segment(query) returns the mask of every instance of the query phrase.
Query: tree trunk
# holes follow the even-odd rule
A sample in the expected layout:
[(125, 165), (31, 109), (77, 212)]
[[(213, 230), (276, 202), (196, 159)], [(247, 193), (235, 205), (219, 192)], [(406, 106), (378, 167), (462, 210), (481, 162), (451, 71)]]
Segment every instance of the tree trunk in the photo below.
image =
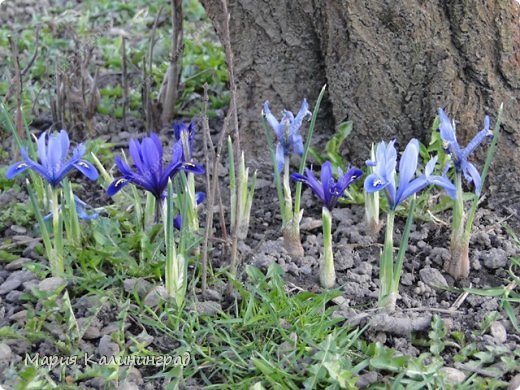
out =
[[(501, 138), (491, 171), (492, 198), (497, 202), (520, 208), (520, 154), (518, 150), (520, 138), (520, 6), (515, 0), (497, 0), (482, 2), (404, 0), (400, 2), (339, 0), (264, 1), (234, 0), (229, 3), (231, 43), (235, 57), (234, 67), (238, 85), (241, 136), (251, 157), (266, 158), (267, 154), (257, 152), (265, 150), (260, 119), (261, 104), (267, 98), (276, 112), (285, 108), (296, 111), (303, 96), (314, 102), (323, 83), (329, 85), (328, 99), (322, 107), (316, 133), (318, 142), (321, 134), (331, 135), (335, 124), (348, 118), (354, 121), (354, 129), (343, 152), (353, 164), (362, 165), (369, 155), (371, 142), (396, 137), (404, 145), (412, 136), (428, 142), (432, 122), (438, 107), (444, 107), (451, 117), (457, 120), (457, 130), (460, 142), (465, 145), (482, 126), (484, 115), (489, 114), (494, 121), (501, 101), (505, 107)], [(222, 0), (201, 0), (221, 37)], [(481, 148), (476, 159), (483, 161), (485, 148)]]

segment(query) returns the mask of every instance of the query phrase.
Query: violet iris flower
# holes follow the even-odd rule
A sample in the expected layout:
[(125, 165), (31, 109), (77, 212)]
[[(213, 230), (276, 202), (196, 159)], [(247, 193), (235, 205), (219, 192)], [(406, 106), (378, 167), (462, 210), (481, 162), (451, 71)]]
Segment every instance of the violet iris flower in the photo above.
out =
[[(87, 212), (87, 208), (92, 208), (92, 207), (75, 195), (74, 196), (74, 200), (76, 212), (79, 218), (79, 219), (86, 220), (91, 220), (96, 219), (100, 216), (99, 215), (96, 211), (91, 213)], [(52, 217), (52, 213), (48, 213), (43, 219), (48, 220)], [(58, 209), (62, 208), (61, 204)]]
[(334, 179), (332, 173), (332, 166), (330, 161), (326, 161), (321, 168), (321, 182), (317, 180), (311, 169), (306, 168), (305, 175), (302, 175), (297, 173), (290, 175), (293, 180), (302, 182), (308, 184), (313, 191), (323, 203), (324, 206), (331, 211), (337, 204), (339, 198), (343, 197), (346, 189), (349, 185), (361, 178), (362, 174), (362, 171), (355, 167), (351, 168), (344, 174), (341, 169), (338, 169), (339, 177), (337, 183)]
[(412, 139), (408, 144), (404, 152), (401, 157), (399, 165), (399, 186), (397, 187), (396, 180), (397, 152), (394, 146), (395, 141), (391, 141), (387, 144), (381, 142), (378, 146), (376, 152), (376, 162), (368, 161), (367, 165), (375, 167), (375, 172), (367, 177), (364, 184), (364, 190), (370, 193), (385, 189), (385, 190), (390, 209), (395, 210), (399, 204), (412, 195), (417, 193), (430, 184), (437, 185), (445, 189), (450, 197), (455, 198), (456, 188), (445, 176), (432, 176), (433, 170), (437, 161), (437, 157), (432, 158), (426, 166), (424, 174), (414, 179), (418, 164), (419, 143), (416, 139)]
[(157, 134), (153, 133), (149, 137), (145, 137), (140, 144), (136, 139), (130, 139), (129, 149), (130, 155), (133, 161), (135, 169), (131, 169), (118, 155), (114, 160), (121, 173), (122, 177), (115, 179), (110, 185), (107, 190), (108, 196), (113, 196), (129, 183), (131, 183), (153, 194), (158, 199), (164, 196), (167, 186), (169, 178), (174, 176), (178, 171), (182, 170), (199, 174), (205, 173), (202, 166), (183, 161), (182, 156), (182, 148), (173, 147), (171, 162), (167, 165), (163, 167), (163, 150), (161, 142)]
[[(203, 202), (206, 196), (207, 195), (203, 192), (196, 192), (195, 194), (195, 198), (196, 204), (197, 206)], [(177, 230), (181, 230), (182, 226), (182, 219), (181, 214), (177, 214), (174, 219), (174, 226)]]
[(304, 153), (304, 148), (302, 136), (299, 134), (299, 130), (305, 117), (310, 116), (311, 118), (312, 114), (308, 109), (308, 104), (305, 98), (298, 113), (295, 118), (293, 113), (287, 110), (282, 111), (282, 118), (280, 123), (270, 111), (268, 101), (264, 102), (263, 109), (263, 114), (271, 127), (272, 127), (277, 137), (276, 154), (276, 160), (278, 171), (282, 173), (285, 161), (285, 157), (287, 157), (294, 153), (300, 156)]
[(9, 179), (30, 168), (39, 175), (53, 187), (57, 187), (63, 179), (71, 170), (75, 168), (91, 180), (96, 180), (99, 175), (94, 166), (81, 158), (85, 153), (85, 146), (81, 143), (74, 148), (71, 158), (67, 160), (70, 144), (68, 134), (64, 129), (59, 132), (50, 134), (47, 140), (47, 132), (43, 132), (37, 140), (37, 152), (39, 163), (30, 158), (26, 149), (22, 147), (21, 154), (24, 160), (14, 164), (9, 167), (5, 176)]
[[(177, 142), (174, 147), (179, 147), (182, 149), (183, 153), (182, 157), (184, 161), (190, 160), (192, 153), (192, 146), (195, 136), (195, 124), (191, 121), (188, 126), (183, 122), (176, 122), (173, 127), (174, 131), (174, 135)], [(185, 156), (182, 143), (182, 135), (183, 133), (187, 134), (187, 144), (189, 156)]]
[(474, 165), (468, 161), (469, 155), (486, 139), (493, 138), (493, 133), (490, 129), (490, 119), (486, 115), (484, 119), (484, 128), (478, 132), (465, 148), (461, 148), (456, 138), (455, 126), (445, 113), (442, 108), (438, 108), (438, 113), (440, 120), (439, 129), (445, 151), (451, 155), (457, 174), (463, 173), (467, 181), (474, 183), (476, 195), (480, 195), (481, 187), (481, 177), (478, 171)]

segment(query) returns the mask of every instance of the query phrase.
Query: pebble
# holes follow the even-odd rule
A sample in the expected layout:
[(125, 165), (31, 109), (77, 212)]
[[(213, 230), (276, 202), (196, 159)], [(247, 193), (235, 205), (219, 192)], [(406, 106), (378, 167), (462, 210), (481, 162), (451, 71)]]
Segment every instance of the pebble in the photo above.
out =
[(12, 351), (8, 344), (2, 343), (0, 343), (0, 364), (3, 363), (7, 362), (11, 359), (12, 353)]
[(207, 289), (205, 293), (205, 298), (206, 298), (210, 300), (216, 301), (218, 302), (223, 300), (222, 294), (216, 290), (212, 289)]
[(463, 383), (466, 377), (466, 375), (461, 371), (457, 369), (450, 367), (443, 367), (440, 369), (440, 373), (444, 375), (445, 380), (447, 384), (456, 385)]
[(503, 249), (499, 248), (491, 248), (490, 250), (485, 252), (481, 252), (481, 256), (480, 257), (483, 262), (485, 267), (489, 269), (493, 269), (504, 268), (507, 263), (507, 253)]
[(117, 355), (119, 352), (119, 346), (115, 343), (111, 341), (111, 337), (110, 335), (106, 335), (102, 337), (101, 338), (98, 345), (98, 352), (100, 356), (104, 357), (108, 357)]
[(401, 284), (407, 286), (411, 286), (413, 283), (414, 278), (413, 277), (412, 273), (404, 273), (401, 277)]
[(424, 268), (419, 271), (420, 278), (423, 282), (429, 286), (435, 288), (447, 288), (448, 284), (446, 280), (439, 270), (435, 268)]
[(32, 272), (25, 270), (17, 270), (19, 271), (12, 272), (9, 276), (7, 280), (11, 280), (13, 279), (20, 280), (22, 284), (23, 283), (32, 280), (36, 279), (36, 277)]
[(210, 316), (222, 311), (222, 307), (220, 303), (212, 301), (202, 301), (198, 302), (194, 302), (194, 303), (190, 305), (189, 309), (192, 311), (197, 312), (202, 315), (208, 315)]
[(17, 225), (12, 225), (10, 228), (11, 231), (18, 235), (23, 235), (27, 233), (27, 229), (25, 227)]
[(519, 390), (520, 388), (520, 374), (516, 374), (511, 380), (507, 388), (507, 390)]
[(124, 280), (123, 285), (125, 291), (129, 293), (133, 293), (134, 291), (142, 298), (151, 290), (152, 284), (148, 281), (142, 278), (132, 278)]
[(163, 300), (167, 299), (168, 295), (166, 290), (165, 287), (161, 286), (156, 286), (146, 295), (143, 301), (143, 302), (146, 306), (153, 307), (158, 306)]
[(66, 283), (64, 279), (60, 277), (50, 277), (43, 280), (38, 283), (38, 288), (40, 291), (47, 292), (51, 292), (55, 291), (60, 287), (64, 286)]
[(23, 257), (20, 258), (9, 263), (5, 266), (5, 269), (9, 271), (13, 271), (22, 269), (23, 265), (31, 261), (31, 259)]
[(78, 318), (77, 321), (80, 330), (82, 330), (88, 325), (83, 335), (83, 339), (88, 340), (96, 339), (102, 336), (100, 330), (101, 322), (95, 318), (95, 319), (91, 320), (90, 318)]
[(18, 288), (22, 283), (22, 281), (18, 279), (8, 279), (0, 285), (0, 295), (4, 295)]
[(125, 380), (121, 382), (117, 388), (119, 390), (139, 390), (139, 386), (136, 384), (132, 382)]
[(7, 302), (16, 303), (20, 301), (20, 297), (23, 293), (22, 291), (14, 290), (8, 293), (5, 298)]
[(490, 326), (490, 332), (491, 334), (498, 343), (505, 343), (507, 340), (507, 332), (505, 328), (501, 322), (497, 321), (493, 321)]
[(9, 320), (14, 321), (25, 321), (27, 316), (27, 310), (22, 310), (12, 314), (9, 318)]

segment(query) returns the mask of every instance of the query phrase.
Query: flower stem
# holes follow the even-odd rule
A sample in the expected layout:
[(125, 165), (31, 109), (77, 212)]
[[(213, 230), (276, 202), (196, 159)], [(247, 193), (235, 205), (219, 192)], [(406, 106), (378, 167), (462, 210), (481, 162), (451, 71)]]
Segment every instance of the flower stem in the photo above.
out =
[(322, 209), (323, 235), (323, 256), (322, 260), (320, 264), (320, 283), (323, 288), (333, 288), (336, 280), (334, 264), (332, 245), (332, 234), (331, 232), (332, 216), (328, 208), (324, 207)]
[(302, 257), (304, 254), (304, 250), (301, 243), (300, 232), (300, 222), (302, 215), (302, 211), (293, 213), (292, 204), (292, 196), (289, 181), (290, 176), (289, 157), (285, 157), (285, 161), (283, 178), (284, 200), (284, 208), (285, 216), (282, 218), (285, 222), (282, 228), (284, 241), (284, 246), (291, 257)]
[(380, 260), (380, 273), (379, 277), (380, 281), (379, 302), (379, 307), (387, 311), (393, 311), (395, 307), (396, 296), (392, 294), (393, 268), (393, 234), (395, 214), (395, 210), (389, 210), (387, 217), (387, 223), (385, 235), (384, 248)]
[(53, 229), (54, 245), (54, 258), (49, 259), (51, 267), (51, 271), (54, 276), (58, 276), (64, 273), (64, 267), (63, 260), (64, 262), (63, 243), (63, 221), (60, 213), (58, 199), (59, 201), (59, 197), (60, 189), (56, 187), (51, 188), (52, 212)]
[(165, 203), (165, 209), (163, 214), (164, 220), (165, 245), (166, 249), (165, 274), (165, 284), (168, 297), (175, 297), (177, 305), (181, 306), (183, 302), (185, 293), (184, 288), (183, 289), (185, 279), (184, 268), (185, 270), (183, 256), (177, 256), (174, 237), (174, 226), (173, 222), (174, 216), (173, 187), (170, 179), (168, 185), (168, 194)]
[(457, 279), (466, 278), (469, 274), (469, 234), (465, 234), (465, 218), (463, 197), (464, 193), (462, 187), (462, 173), (457, 172), (455, 177), (456, 195), (453, 211), (452, 230), (450, 250), (451, 254), (451, 258), (445, 265), (445, 269), (453, 278)]

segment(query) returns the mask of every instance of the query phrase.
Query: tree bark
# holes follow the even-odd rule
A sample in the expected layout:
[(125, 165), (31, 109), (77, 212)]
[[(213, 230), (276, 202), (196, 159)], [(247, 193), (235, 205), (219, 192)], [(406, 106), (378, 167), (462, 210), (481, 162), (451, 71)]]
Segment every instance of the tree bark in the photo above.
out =
[[(238, 84), (240, 125), (244, 148), (252, 158), (267, 159), (262, 134), (260, 110), (262, 102), (267, 99), (278, 112), (285, 108), (295, 111), (304, 96), (313, 104), (323, 83), (329, 85), (328, 99), (322, 107), (316, 131), (316, 142), (333, 133), (334, 125), (348, 118), (354, 121), (354, 130), (347, 142), (344, 153), (353, 164), (362, 165), (369, 155), (370, 143), (397, 137), (404, 145), (412, 136), (428, 142), (432, 122), (438, 107), (444, 107), (451, 117), (457, 120), (457, 131), (460, 142), (465, 145), (482, 126), (484, 115), (489, 113), (493, 122), (501, 102), (505, 107), (501, 139), (491, 170), (491, 195), (494, 200), (520, 209), (520, 154), (517, 149), (520, 141), (520, 6), (515, 0), (497, 0), (482, 2), (404, 0), (400, 2), (339, 0), (264, 1), (234, 0), (229, 2), (231, 43), (235, 56), (234, 68)], [(218, 33), (223, 19), (221, 0), (201, 0)], [(476, 159), (483, 163), (486, 148), (480, 148)]]

